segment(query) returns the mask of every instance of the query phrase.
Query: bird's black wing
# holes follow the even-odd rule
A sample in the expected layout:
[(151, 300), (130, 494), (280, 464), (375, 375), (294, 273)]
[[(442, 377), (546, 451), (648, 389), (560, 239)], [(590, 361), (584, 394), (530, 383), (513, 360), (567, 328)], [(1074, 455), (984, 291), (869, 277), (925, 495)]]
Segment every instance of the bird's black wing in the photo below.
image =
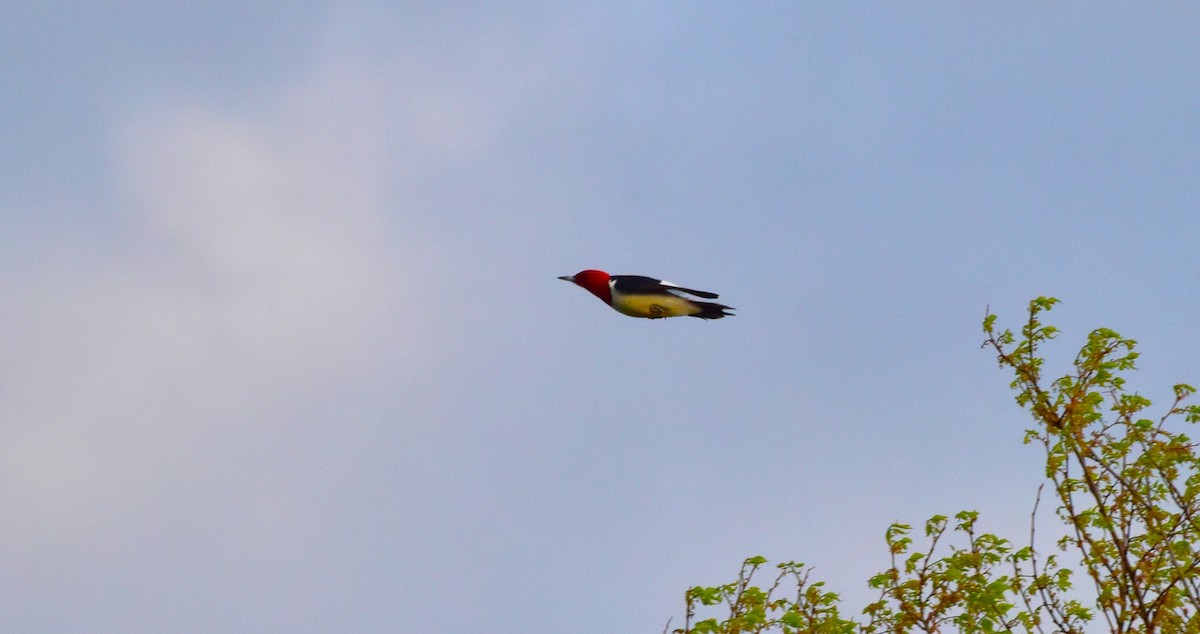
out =
[(614, 289), (623, 294), (659, 294), (669, 292), (682, 292), (708, 299), (717, 299), (719, 295), (714, 293), (685, 288), (671, 283), (643, 276), (629, 275), (611, 276)]

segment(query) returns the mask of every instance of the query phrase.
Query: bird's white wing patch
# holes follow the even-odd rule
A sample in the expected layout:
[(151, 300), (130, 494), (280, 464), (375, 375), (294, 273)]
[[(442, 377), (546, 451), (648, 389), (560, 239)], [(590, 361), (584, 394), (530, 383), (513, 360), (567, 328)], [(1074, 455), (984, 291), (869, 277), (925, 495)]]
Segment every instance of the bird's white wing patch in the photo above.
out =
[(677, 284), (663, 280), (659, 280), (659, 284), (668, 292), (675, 296), (687, 299), (686, 295), (674, 289), (682, 289), (683, 287)]

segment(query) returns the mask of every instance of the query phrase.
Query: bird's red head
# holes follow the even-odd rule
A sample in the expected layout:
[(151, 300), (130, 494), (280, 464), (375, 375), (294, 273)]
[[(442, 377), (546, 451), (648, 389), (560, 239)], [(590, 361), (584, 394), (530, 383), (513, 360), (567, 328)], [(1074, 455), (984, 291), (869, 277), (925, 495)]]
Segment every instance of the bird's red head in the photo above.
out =
[(559, 278), (570, 281), (592, 293), (602, 300), (611, 305), (611, 290), (609, 286), (610, 277), (606, 272), (597, 270), (583, 270), (573, 276), (566, 276)]

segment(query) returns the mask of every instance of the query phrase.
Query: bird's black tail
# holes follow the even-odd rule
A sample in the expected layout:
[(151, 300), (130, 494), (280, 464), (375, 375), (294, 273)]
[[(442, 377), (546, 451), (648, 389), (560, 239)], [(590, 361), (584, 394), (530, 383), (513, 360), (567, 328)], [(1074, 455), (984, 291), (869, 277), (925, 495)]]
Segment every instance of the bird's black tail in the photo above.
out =
[(693, 304), (702, 309), (701, 312), (689, 316), (705, 319), (720, 319), (727, 316), (734, 316), (733, 312), (725, 312), (735, 310), (734, 308), (717, 303), (693, 301)]

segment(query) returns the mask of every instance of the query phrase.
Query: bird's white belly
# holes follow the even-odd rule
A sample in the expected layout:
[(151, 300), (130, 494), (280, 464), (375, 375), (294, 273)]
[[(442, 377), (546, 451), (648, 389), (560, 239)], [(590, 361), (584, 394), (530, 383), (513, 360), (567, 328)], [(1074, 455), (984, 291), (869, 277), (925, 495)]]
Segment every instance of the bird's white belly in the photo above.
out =
[(612, 304), (614, 309), (624, 314), (635, 317), (656, 318), (691, 315), (700, 312), (699, 308), (689, 301), (680, 297), (667, 294), (660, 295), (614, 295)]

